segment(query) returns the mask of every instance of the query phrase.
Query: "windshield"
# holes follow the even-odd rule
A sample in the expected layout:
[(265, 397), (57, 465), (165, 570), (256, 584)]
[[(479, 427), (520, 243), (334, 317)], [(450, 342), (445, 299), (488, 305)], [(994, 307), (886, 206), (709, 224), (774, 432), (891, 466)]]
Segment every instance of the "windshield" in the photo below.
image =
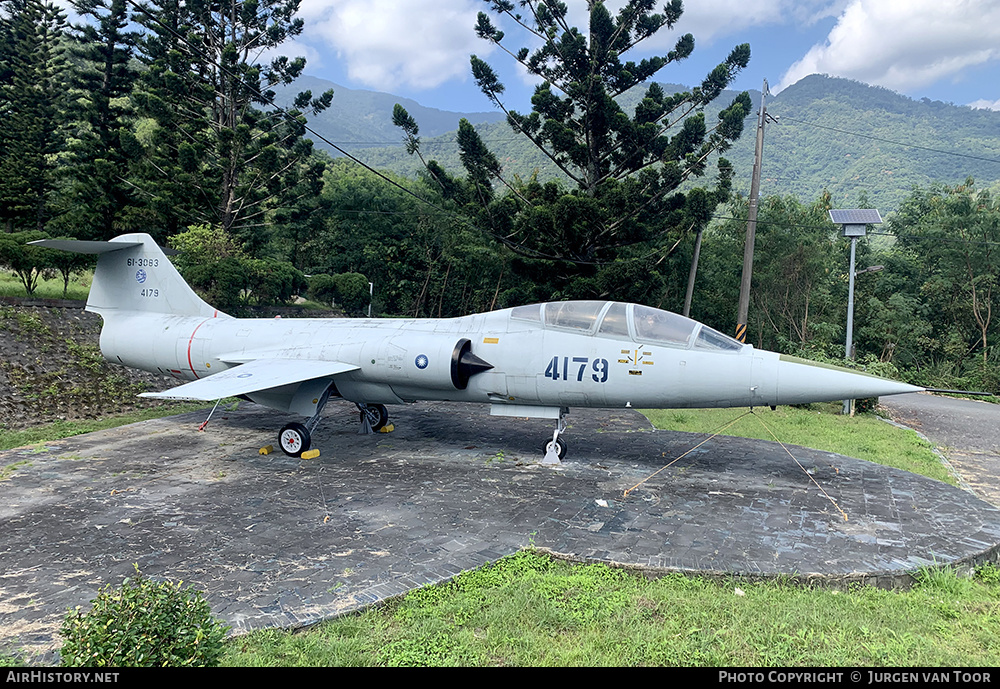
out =
[(695, 329), (699, 324), (695, 321), (673, 313), (640, 305), (634, 305), (633, 320), (637, 337), (641, 341), (649, 341), (683, 346), (687, 346)]
[(565, 302), (552, 302), (544, 305), (544, 321), (546, 325), (584, 330), (592, 330), (598, 315), (607, 302), (601, 301), (569, 301)]

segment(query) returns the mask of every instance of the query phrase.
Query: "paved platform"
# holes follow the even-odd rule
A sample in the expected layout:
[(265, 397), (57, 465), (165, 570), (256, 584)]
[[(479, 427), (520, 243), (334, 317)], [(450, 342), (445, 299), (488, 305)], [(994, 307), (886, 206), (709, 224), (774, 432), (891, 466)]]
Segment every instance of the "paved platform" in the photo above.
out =
[(996, 557), (1000, 536), (1000, 511), (966, 492), (929, 479), (831, 453), (794, 447), (796, 457), (849, 517), (847, 521), (777, 444), (720, 436), (652, 478), (626, 498), (623, 492), (702, 440), (698, 435), (654, 430), (642, 415), (631, 411), (574, 410), (566, 436), (570, 453), (559, 469), (536, 465), (553, 422), (489, 417), (485, 405), (422, 404), (391, 409), (394, 433), (360, 436), (354, 406), (331, 404), (314, 440), (323, 455), (312, 461), (257, 453), (289, 418), (249, 403), (216, 417), (204, 432), (195, 432), (204, 414), (187, 414), (85, 435), (41, 447), (0, 452), (0, 467), (15, 465), (0, 486), (0, 646), (41, 653), (56, 647), (58, 626), (67, 608), (87, 605), (105, 583), (119, 584), (137, 566), (147, 575), (185, 581), (205, 592), (215, 611), (239, 632), (268, 626), (299, 627), (381, 601), (532, 545), (581, 560), (592, 559), (653, 570), (758, 576), (785, 575), (893, 585), (924, 565), (975, 564)]

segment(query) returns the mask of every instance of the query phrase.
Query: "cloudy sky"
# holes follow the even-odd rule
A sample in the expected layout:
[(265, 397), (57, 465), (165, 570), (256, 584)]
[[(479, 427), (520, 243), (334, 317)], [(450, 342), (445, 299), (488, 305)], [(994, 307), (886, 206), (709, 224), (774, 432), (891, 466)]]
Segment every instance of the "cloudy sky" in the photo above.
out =
[[(656, 76), (659, 81), (696, 85), (738, 43), (750, 43), (753, 58), (734, 86), (738, 89), (759, 89), (766, 78), (773, 93), (812, 73), (828, 74), (883, 86), (911, 97), (1000, 109), (1000, 0), (685, 0), (685, 14), (674, 30), (663, 30), (644, 45), (644, 54), (665, 53), (684, 32), (695, 35), (695, 53), (681, 64), (667, 66)], [(385, 91), (412, 98), (431, 107), (464, 111), (492, 109), (469, 76), (469, 55), (474, 53), (490, 62), (502, 76), (511, 106), (527, 110), (532, 84), (514, 68), (511, 59), (474, 35), (476, 12), (489, 9), (485, 0), (302, 0), (300, 14), (307, 27), (294, 46), (286, 46), (281, 52), (306, 56), (308, 73), (351, 88)], [(585, 28), (585, 0), (566, 0), (577, 25)], [(533, 44), (521, 40), (512, 24), (496, 21), (512, 40), (511, 48)], [(622, 0), (608, 1), (613, 10)]]

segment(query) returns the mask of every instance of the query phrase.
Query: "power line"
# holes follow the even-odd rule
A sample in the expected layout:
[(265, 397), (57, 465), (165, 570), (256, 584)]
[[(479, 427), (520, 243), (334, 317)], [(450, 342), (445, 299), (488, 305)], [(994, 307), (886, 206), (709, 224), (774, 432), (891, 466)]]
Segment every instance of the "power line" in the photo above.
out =
[(514, 244), (507, 238), (490, 231), (478, 227), (466, 217), (440, 207), (432, 201), (423, 197), (402, 185), (335, 144), (304, 122), (300, 122), (286, 110), (275, 103), (273, 99), (246, 82), (238, 75), (233, 73), (222, 64), (209, 57), (205, 52), (189, 41), (186, 37), (164, 23), (134, 0), (126, 0), (133, 8), (138, 10), (168, 33), (182, 42), (197, 55), (232, 79), (238, 82), (260, 100), (274, 107), (276, 112), (290, 122), (294, 122), (346, 157), (403, 192), (443, 214), (451, 216), (476, 230), (492, 236), (504, 245), (537, 259), (560, 261), (580, 264), (593, 265), (597, 263), (547, 255), (519, 244)]
[[(935, 236), (931, 237), (921, 235), (905, 234), (900, 234), (889, 232), (868, 231), (866, 235), (876, 235), (908, 240), (922, 240), (938, 242), (951, 242), (982, 246), (1000, 246), (1000, 242), (969, 240), (959, 238)], [(828, 230), (832, 233), (837, 231), (837, 227), (833, 224), (815, 225), (800, 223), (791, 223), (758, 219), (756, 224), (792, 228), (822, 230)], [(712, 220), (727, 220), (745, 223), (747, 218), (741, 217), (713, 214)]]
[(875, 136), (814, 123), (781, 115), (781, 122), (789, 121), (817, 128), (835, 132), (859, 137), (905, 147), (958, 157), (997, 164), (1000, 164), (1000, 159), (990, 158), (929, 147), (911, 143), (902, 142)]

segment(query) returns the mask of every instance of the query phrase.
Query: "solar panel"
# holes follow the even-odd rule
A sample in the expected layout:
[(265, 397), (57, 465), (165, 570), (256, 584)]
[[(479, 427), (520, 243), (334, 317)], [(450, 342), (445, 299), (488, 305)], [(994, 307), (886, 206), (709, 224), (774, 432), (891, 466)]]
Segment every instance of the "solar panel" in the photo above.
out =
[(830, 218), (836, 224), (882, 224), (882, 219), (877, 209), (836, 209), (829, 211)]

